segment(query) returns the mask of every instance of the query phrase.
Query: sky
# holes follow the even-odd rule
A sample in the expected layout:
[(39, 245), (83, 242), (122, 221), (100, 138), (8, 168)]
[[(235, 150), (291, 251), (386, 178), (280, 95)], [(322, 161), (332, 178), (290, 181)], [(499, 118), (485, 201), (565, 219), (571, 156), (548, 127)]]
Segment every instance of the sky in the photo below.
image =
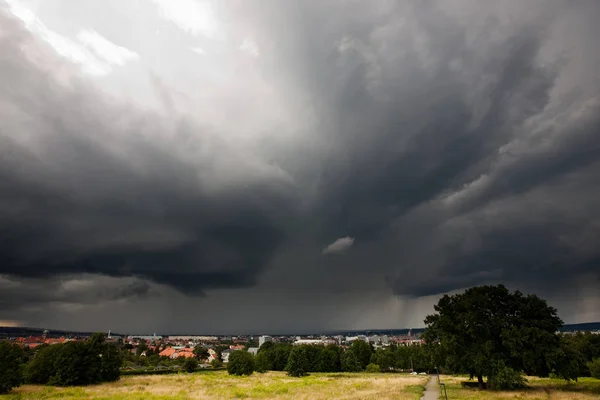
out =
[(261, 333), (421, 327), (439, 296), (482, 284), (500, 284), (545, 298), (567, 323), (600, 321), (600, 35), (600, 1), (368, 1), (342, 0), (299, 1), (93, 0), (0, 0), (0, 321), (44, 328), (146, 333)]

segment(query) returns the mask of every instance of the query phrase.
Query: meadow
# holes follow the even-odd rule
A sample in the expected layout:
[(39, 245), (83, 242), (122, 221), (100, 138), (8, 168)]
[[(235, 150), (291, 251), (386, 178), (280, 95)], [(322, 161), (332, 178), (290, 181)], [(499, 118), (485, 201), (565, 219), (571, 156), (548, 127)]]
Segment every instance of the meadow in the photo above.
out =
[(340, 373), (312, 373), (308, 376), (300, 378), (292, 378), (281, 372), (256, 373), (246, 377), (229, 376), (226, 371), (203, 371), (189, 374), (183, 373), (173, 375), (143, 376), (126, 376), (115, 382), (83, 387), (59, 387), (32, 385), (26, 385), (16, 388), (8, 395), (0, 396), (0, 400), (34, 400), (50, 399), (81, 400), (85, 399), (104, 400), (160, 400), (175, 399), (179, 400), (214, 399), (296, 399), (317, 400), (334, 399), (419, 400), (428, 377), (397, 374)]
[(529, 388), (520, 390), (502, 391), (480, 391), (475, 388), (463, 388), (459, 382), (466, 381), (468, 377), (454, 376), (442, 376), (441, 381), (445, 383), (447, 387), (448, 399), (457, 400), (505, 400), (509, 399), (516, 400), (600, 400), (600, 380), (592, 378), (579, 378), (578, 382), (574, 382), (568, 383), (562, 379), (527, 377)]

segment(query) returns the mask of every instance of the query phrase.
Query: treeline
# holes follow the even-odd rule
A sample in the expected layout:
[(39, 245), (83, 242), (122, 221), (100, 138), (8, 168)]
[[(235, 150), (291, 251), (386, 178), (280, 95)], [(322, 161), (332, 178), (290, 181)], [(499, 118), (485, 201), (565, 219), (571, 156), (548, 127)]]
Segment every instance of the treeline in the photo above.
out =
[(0, 393), (6, 393), (23, 382), (35, 384), (47, 384), (61, 386), (86, 385), (118, 380), (123, 359), (121, 352), (115, 344), (105, 342), (103, 334), (99, 333), (94, 335), (85, 341), (76, 341), (59, 344), (38, 346), (33, 354), (29, 354), (21, 346), (4, 342), (0, 343)]
[(561, 342), (565, 358), (568, 363), (568, 367), (573, 369), (574, 374), (578, 377), (587, 377), (591, 376), (600, 379), (600, 334), (593, 334), (589, 332), (581, 333), (569, 334), (562, 335)]
[(405, 371), (432, 372), (435, 368), (433, 346), (399, 346), (393, 345), (375, 350), (373, 346), (361, 340), (357, 340), (346, 349), (336, 345), (321, 346), (317, 345), (293, 345), (286, 343), (278, 343), (268, 342), (262, 345), (256, 357), (252, 357), (250, 353), (236, 351), (231, 354), (228, 369), (231, 374), (240, 375), (247, 375), (253, 372), (278, 371), (285, 371), (292, 376), (303, 376), (311, 372), (395, 372)]
[[(576, 381), (581, 377), (594, 377), (600, 380), (600, 335), (587, 332), (581, 332), (574, 334), (558, 334), (556, 338), (556, 346), (541, 353), (536, 357), (531, 357), (531, 354), (522, 353), (521, 357), (527, 361), (523, 371), (524, 375), (542, 377), (554, 377)], [(429, 365), (434, 365), (438, 367), (441, 373), (452, 374), (473, 374), (473, 370), (469, 367), (473, 364), (462, 364), (455, 355), (438, 346), (437, 348), (429, 346), (429, 351), (425, 351), (429, 358)]]

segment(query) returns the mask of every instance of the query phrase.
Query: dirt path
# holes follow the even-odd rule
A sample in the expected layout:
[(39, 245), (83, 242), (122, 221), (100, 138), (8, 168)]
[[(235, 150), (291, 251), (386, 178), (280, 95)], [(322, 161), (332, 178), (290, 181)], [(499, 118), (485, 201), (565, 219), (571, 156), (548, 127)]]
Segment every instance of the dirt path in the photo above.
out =
[(438, 400), (440, 395), (440, 391), (439, 386), (437, 383), (436, 377), (432, 375), (429, 379), (428, 383), (426, 385), (426, 389), (423, 396), (422, 395), (421, 400)]

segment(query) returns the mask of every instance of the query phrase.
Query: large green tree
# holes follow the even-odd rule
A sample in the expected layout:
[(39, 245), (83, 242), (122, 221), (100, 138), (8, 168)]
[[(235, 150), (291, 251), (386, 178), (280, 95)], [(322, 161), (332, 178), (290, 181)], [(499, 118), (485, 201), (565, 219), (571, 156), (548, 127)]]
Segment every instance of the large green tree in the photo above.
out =
[(560, 346), (559, 339), (555, 332), (562, 326), (562, 321), (557, 315), (556, 309), (548, 305), (545, 301), (534, 295), (525, 295), (518, 291), (511, 292), (503, 285), (496, 286), (481, 286), (468, 289), (463, 293), (450, 296), (445, 294), (434, 307), (435, 313), (425, 318), (426, 329), (423, 336), (430, 343), (439, 343), (448, 363), (453, 369), (467, 372), (477, 377), (480, 389), (485, 386), (483, 376), (494, 377), (499, 365), (518, 371), (543, 376), (550, 372), (555, 361), (551, 357)]
[(23, 351), (21, 347), (4, 341), (0, 341), (0, 393), (8, 393), (11, 389), (20, 385), (22, 381), (22, 373)]

